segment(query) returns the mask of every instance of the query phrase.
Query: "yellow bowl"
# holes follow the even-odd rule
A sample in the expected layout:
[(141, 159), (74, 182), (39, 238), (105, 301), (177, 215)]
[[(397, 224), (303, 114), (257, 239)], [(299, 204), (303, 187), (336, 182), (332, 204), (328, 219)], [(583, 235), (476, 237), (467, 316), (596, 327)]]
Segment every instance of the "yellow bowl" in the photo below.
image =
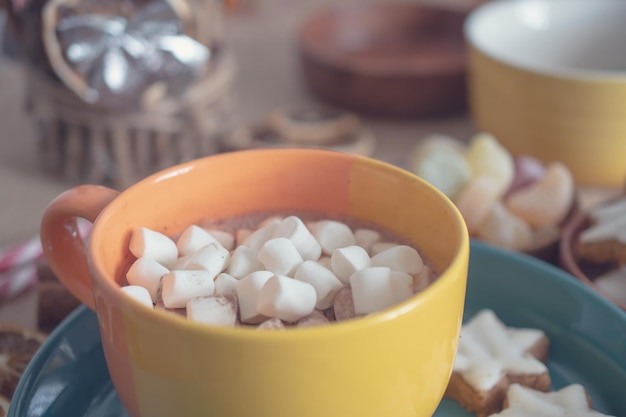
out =
[(588, 185), (616, 186), (622, 184), (626, 175), (626, 57), (623, 46), (626, 35), (626, 2), (618, 0), (512, 0), (486, 3), (473, 11), (465, 23), (465, 34), (469, 47), (469, 101), (472, 117), (478, 129), (492, 133), (513, 153), (533, 155), (545, 162), (562, 161), (571, 169), (577, 183)]
[[(457, 348), (464, 303), (469, 253), (469, 238), (461, 214), (443, 194), (407, 171), (367, 158), (326, 151), (291, 149), (232, 152), (194, 161), (157, 173), (120, 193), (99, 186), (79, 186), (60, 195), (45, 211), (41, 228), (42, 243), (53, 270), (71, 291), (97, 312), (104, 352), (114, 386), (131, 417), (214, 416), (253, 417), (428, 417), (433, 414), (447, 386)], [(213, 219), (265, 210), (308, 210), (348, 216), (377, 224), (410, 240), (441, 273), (439, 279), (423, 292), (394, 307), (366, 317), (318, 327), (280, 331), (259, 331), (249, 328), (220, 328), (197, 324), (172, 314), (148, 308), (125, 296), (118, 286), (133, 258), (127, 249), (132, 231), (141, 225), (173, 236), (200, 219)], [(83, 217), (94, 222), (87, 248), (76, 231), (75, 217)]]

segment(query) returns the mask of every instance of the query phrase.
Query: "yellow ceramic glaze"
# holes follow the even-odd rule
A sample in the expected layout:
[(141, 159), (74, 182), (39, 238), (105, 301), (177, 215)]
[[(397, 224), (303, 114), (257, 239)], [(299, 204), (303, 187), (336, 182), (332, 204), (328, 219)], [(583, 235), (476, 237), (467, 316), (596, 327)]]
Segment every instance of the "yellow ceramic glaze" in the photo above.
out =
[[(623, 60), (613, 59), (612, 54), (623, 56), (621, 44), (617, 40), (626, 37), (626, 5), (620, 2), (579, 0), (513, 0), (508, 2), (492, 2), (478, 8), (470, 16), (466, 25), (469, 61), (469, 97), (471, 114), (477, 129), (491, 133), (514, 154), (534, 155), (544, 162), (561, 161), (569, 167), (578, 183), (584, 185), (614, 186), (623, 184), (626, 177), (626, 67)], [(615, 39), (615, 46), (605, 40)], [(580, 54), (572, 53), (578, 47)]]
[[(97, 311), (105, 355), (114, 385), (129, 414), (134, 417), (210, 416), (230, 417), (430, 417), (444, 394), (455, 355), (463, 311), (469, 252), (469, 242), (465, 225), (454, 205), (435, 189), (408, 172), (371, 159), (323, 151), (294, 149), (238, 152), (205, 158), (163, 171), (120, 193), (96, 186), (79, 186), (59, 196), (44, 213), (41, 230), (43, 245), (52, 267), (66, 286)], [(242, 328), (214, 328), (193, 323), (175, 315), (149, 309), (125, 297), (118, 286), (133, 258), (127, 248), (132, 229), (143, 226), (174, 235), (196, 221), (262, 210), (291, 210), (302, 209), (349, 215), (371, 221), (409, 238), (442, 272), (440, 279), (424, 292), (391, 309), (363, 318), (320, 327), (273, 332)], [(85, 255), (72, 220), (76, 215), (95, 221)]]

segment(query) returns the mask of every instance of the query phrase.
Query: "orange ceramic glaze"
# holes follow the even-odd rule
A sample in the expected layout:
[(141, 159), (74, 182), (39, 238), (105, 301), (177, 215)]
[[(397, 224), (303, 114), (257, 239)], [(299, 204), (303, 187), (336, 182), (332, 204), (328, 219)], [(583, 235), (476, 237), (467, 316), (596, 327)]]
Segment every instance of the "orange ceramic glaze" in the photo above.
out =
[[(383, 417), (430, 417), (444, 394), (455, 356), (463, 311), (469, 252), (469, 242), (465, 224), (453, 204), (437, 190), (407, 171), (368, 158), (317, 150), (290, 149), (244, 151), (208, 157), (165, 170), (142, 181), (119, 194), (99, 186), (81, 186), (64, 193), (51, 204), (43, 216), (41, 235), (49, 262), (64, 284), (97, 312), (106, 359), (115, 386), (129, 414), (134, 417), (209, 416), (266, 417)], [(318, 327), (280, 331), (259, 331), (249, 328), (220, 328), (197, 324), (175, 315), (147, 308), (123, 295), (118, 284), (134, 259), (127, 249), (132, 230), (141, 226), (173, 235), (199, 220), (239, 215), (261, 210), (310, 210), (343, 215), (374, 222), (409, 239), (442, 271), (440, 279), (424, 292), (396, 306), (367, 317)], [(72, 223), (77, 215), (95, 222), (85, 251)], [(91, 280), (85, 268), (89, 264)]]

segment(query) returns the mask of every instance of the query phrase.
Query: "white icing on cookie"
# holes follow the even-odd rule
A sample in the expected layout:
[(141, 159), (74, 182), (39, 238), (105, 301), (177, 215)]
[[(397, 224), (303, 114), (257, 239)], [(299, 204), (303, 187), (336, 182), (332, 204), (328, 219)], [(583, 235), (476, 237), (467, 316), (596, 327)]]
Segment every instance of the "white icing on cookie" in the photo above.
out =
[(459, 372), (468, 383), (475, 389), (479, 391), (485, 391), (490, 389), (500, 381), (506, 373), (527, 375), (532, 374), (540, 374), (547, 371), (546, 365), (526, 352), (545, 335), (542, 331), (534, 329), (519, 329), (506, 327), (491, 310), (482, 310), (462, 327), (459, 347), (453, 370)]
[(580, 241), (584, 243), (590, 243), (616, 239), (619, 243), (626, 243), (626, 198), (602, 205), (590, 211), (589, 216), (594, 224), (580, 234)]
[(501, 412), (490, 416), (491, 417), (563, 417), (567, 416), (578, 417), (598, 417), (606, 415), (590, 409), (584, 388), (580, 385), (574, 384), (557, 391), (547, 393), (524, 387), (518, 384), (512, 384), (507, 391), (508, 407)]

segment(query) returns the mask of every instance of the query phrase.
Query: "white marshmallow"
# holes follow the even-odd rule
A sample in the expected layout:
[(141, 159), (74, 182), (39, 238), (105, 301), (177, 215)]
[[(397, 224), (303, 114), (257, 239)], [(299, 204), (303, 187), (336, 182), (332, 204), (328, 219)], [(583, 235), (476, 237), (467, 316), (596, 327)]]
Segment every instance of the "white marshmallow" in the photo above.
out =
[(312, 230), (313, 235), (317, 240), (322, 248), (322, 252), (327, 255), (331, 255), (335, 249), (356, 245), (356, 239), (350, 227), (343, 223), (331, 220), (324, 220), (316, 223)]
[(148, 291), (154, 304), (160, 298), (161, 282), (163, 276), (170, 272), (169, 270), (161, 264), (150, 258), (144, 257), (140, 257), (133, 263), (127, 272), (126, 277), (128, 284), (142, 286)]
[(414, 294), (413, 285), (414, 287), (414, 280), (412, 276), (406, 273), (397, 271), (390, 271), (390, 279), (394, 296), (396, 303), (402, 302), (412, 297)]
[(149, 307), (153, 307), (152, 299), (148, 290), (141, 286), (135, 285), (129, 285), (121, 287), (122, 292), (123, 292), (140, 303)]
[(368, 253), (371, 253), (371, 249), (374, 244), (380, 241), (380, 233), (374, 230), (361, 228), (354, 231), (354, 236), (356, 241), (356, 245), (363, 247)]
[(274, 216), (272, 216), (268, 217), (259, 223), (257, 227), (258, 228), (264, 227), (269, 224), (276, 223), (280, 223), (283, 219), (284, 217), (276, 215)]
[(370, 267), (354, 273), (350, 278), (354, 305), (356, 314), (367, 314), (383, 310), (395, 304), (396, 302), (393, 286), (391, 282), (391, 270), (387, 267)]
[(414, 294), (422, 291), (430, 285), (433, 279), (433, 272), (432, 268), (425, 264), (423, 270), (414, 276), (413, 288)]
[(245, 245), (244, 244), (245, 240), (251, 235), (253, 231), (248, 229), (240, 229), (235, 232), (235, 242), (237, 246)]
[(230, 251), (234, 248), (235, 241), (235, 237), (232, 233), (225, 231), (217, 229), (207, 229), (207, 232), (221, 244), (225, 248)]
[(175, 263), (178, 257), (178, 250), (173, 240), (161, 233), (142, 227), (134, 230), (130, 239), (129, 248), (130, 252), (137, 258), (144, 257), (150, 258), (163, 265), (169, 268)]
[(301, 219), (295, 216), (289, 216), (281, 221), (274, 233), (273, 238), (286, 238), (291, 240), (304, 260), (317, 260), (321, 257), (322, 250), (321, 246), (313, 235), (308, 229)]
[(162, 299), (161, 298), (154, 306), (154, 310), (159, 310), (178, 315), (186, 317), (186, 309), (184, 308), (166, 308), (164, 304)]
[(398, 246), (398, 244), (391, 242), (377, 242), (373, 244), (372, 245), (370, 249), (371, 256), (375, 256), (379, 253), (394, 247)]
[(170, 270), (184, 270), (187, 263), (191, 257), (193, 255), (186, 255), (178, 258), (176, 262), (171, 266)]
[(246, 246), (240, 245), (232, 252), (227, 269), (227, 273), (239, 279), (257, 270), (263, 269), (263, 264), (258, 260), (256, 252)]
[(280, 220), (274, 219), (263, 226), (254, 231), (243, 241), (243, 245), (248, 247), (256, 252), (258, 252), (265, 243), (267, 241), (272, 238), (280, 223)]
[(239, 308), (240, 320), (245, 323), (256, 324), (264, 321), (267, 317), (263, 316), (257, 309), (257, 301), (259, 293), (264, 285), (274, 274), (269, 271), (256, 271), (237, 281), (236, 286), (236, 291), (239, 303)]
[(356, 317), (351, 287), (347, 285), (340, 290), (335, 297), (333, 305), (333, 310), (336, 321), (340, 321), (350, 319)]
[(315, 261), (305, 261), (299, 266), (294, 275), (294, 279), (312, 284), (316, 292), (316, 296), (317, 300), (315, 306), (318, 309), (323, 310), (332, 306), (336, 294), (343, 286), (342, 282), (337, 278), (333, 272)]
[(231, 255), (228, 250), (227, 250), (218, 243), (212, 243), (202, 248), (191, 256), (185, 265), (185, 270), (203, 270), (208, 271), (211, 275), (212, 280), (220, 273), (224, 271)]
[(197, 297), (212, 295), (214, 292), (214, 280), (211, 272), (203, 270), (187, 270), (185, 271), (171, 271), (163, 277), (162, 286), (162, 297), (164, 306), (168, 308), (183, 308), (190, 299)]
[(178, 252), (181, 256), (192, 255), (204, 247), (212, 243), (220, 243), (204, 229), (196, 225), (188, 226), (179, 237), (176, 243), (178, 248)]
[(237, 311), (236, 298), (232, 297), (216, 296), (209, 296), (207, 297), (197, 297), (190, 300), (186, 303), (186, 314), (188, 319), (197, 322), (210, 325), (225, 326), (234, 327), (237, 319)]
[(398, 245), (383, 251), (373, 256), (370, 263), (372, 267), (384, 266), (389, 268), (394, 271), (403, 272), (412, 275), (420, 274), (424, 266), (422, 258), (414, 248), (406, 245)]
[(355, 245), (337, 249), (331, 254), (331, 262), (332, 270), (339, 280), (346, 284), (349, 283), (350, 276), (356, 272), (370, 266), (370, 258), (367, 252), (361, 247)]
[(314, 310), (316, 301), (316, 293), (314, 288), (311, 284), (280, 275), (275, 275), (270, 278), (266, 282), (259, 293), (257, 304), (257, 311), (266, 316), (277, 318), (292, 323), (308, 315)]
[(260, 250), (258, 254), (258, 260), (264, 265), (265, 269), (277, 274), (282, 275), (292, 276), (295, 271), (303, 261), (303, 259), (293, 242), (286, 238), (283, 237), (279, 238), (274, 238), (267, 241)]
[(236, 296), (236, 286), (238, 279), (226, 273), (221, 273), (216, 277), (214, 281), (215, 287), (214, 291), (215, 295), (224, 296)]

